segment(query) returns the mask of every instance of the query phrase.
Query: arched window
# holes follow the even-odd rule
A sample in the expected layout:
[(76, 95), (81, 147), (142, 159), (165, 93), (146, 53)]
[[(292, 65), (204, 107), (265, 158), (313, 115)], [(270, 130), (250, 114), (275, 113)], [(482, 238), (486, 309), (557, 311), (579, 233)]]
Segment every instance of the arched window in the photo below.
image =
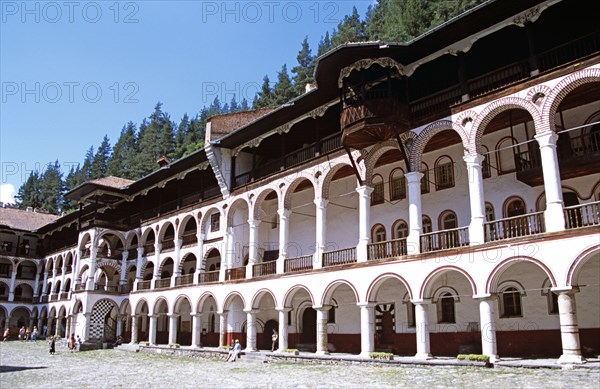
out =
[(446, 189), (447, 188), (454, 187), (455, 183), (454, 177), (453, 160), (448, 156), (442, 156), (436, 161), (435, 166), (435, 170), (436, 190)]
[(549, 314), (559, 314), (558, 301), (558, 294), (551, 291), (552, 285), (547, 277), (543, 284), (542, 289), (542, 296), (546, 296), (548, 311)]
[(511, 217), (523, 215), (525, 214), (525, 204), (522, 198), (517, 197), (513, 197), (508, 199), (505, 204), (505, 217)]
[(492, 204), (488, 202), (486, 202), (485, 205), (485, 220), (488, 222), (494, 221), (495, 219), (495, 212)]
[(430, 180), (429, 179), (429, 169), (427, 165), (423, 161), (421, 164), (421, 174), (422, 172), (423, 176), (421, 179), (421, 192), (422, 194), (427, 193), (429, 193), (430, 189), (429, 184)]
[(380, 224), (376, 224), (372, 229), (372, 242), (375, 243), (386, 241), (386, 233), (385, 228), (384, 226)]
[(397, 168), (392, 171), (390, 175), (390, 200), (398, 200), (406, 198), (406, 181), (403, 170), (401, 168)]
[(517, 287), (511, 285), (501, 290), (501, 297), (500, 301), (501, 309), (501, 317), (504, 318), (518, 317), (522, 317), (522, 312), (521, 293)]
[(486, 146), (482, 146), (483, 152), (484, 152), (483, 156), (484, 158), (482, 162), (482, 175), (484, 179), (487, 178), (491, 177), (491, 169), (490, 160), (491, 154), (489, 154), (489, 150)]
[(515, 151), (512, 146), (518, 143), (517, 140), (511, 137), (505, 137), (498, 142), (495, 149), (496, 151), (496, 157), (498, 170), (498, 174), (504, 174), (513, 172), (516, 170), (515, 165)]
[(440, 216), (439, 222), (440, 230), (444, 230), (453, 229), (458, 227), (456, 214), (452, 211), (444, 211)]
[(432, 223), (430, 217), (426, 216), (428, 215), (423, 215), (422, 218), (422, 233), (426, 234), (427, 233), (431, 233), (432, 231)]
[(459, 234), (457, 230), (455, 230), (458, 226), (456, 214), (452, 211), (445, 211), (440, 215), (439, 222), (439, 229), (446, 232), (444, 232), (439, 235), (439, 242), (434, 242), (434, 244), (439, 243), (439, 249), (445, 249), (455, 247), (459, 247), (462, 243), (459, 238)]
[(381, 175), (377, 174), (373, 177), (372, 183), (373, 187), (373, 191), (371, 197), (371, 205), (382, 204), (384, 201), (384, 185), (383, 178)]
[(407, 223), (403, 220), (399, 220), (394, 223), (394, 224), (392, 232), (393, 232), (393, 239), (397, 239), (406, 238), (408, 235), (408, 227)]
[(433, 300), (437, 307), (438, 323), (456, 323), (455, 310), (455, 302), (459, 301), (458, 296), (455, 290), (449, 287), (442, 287), (434, 293)]

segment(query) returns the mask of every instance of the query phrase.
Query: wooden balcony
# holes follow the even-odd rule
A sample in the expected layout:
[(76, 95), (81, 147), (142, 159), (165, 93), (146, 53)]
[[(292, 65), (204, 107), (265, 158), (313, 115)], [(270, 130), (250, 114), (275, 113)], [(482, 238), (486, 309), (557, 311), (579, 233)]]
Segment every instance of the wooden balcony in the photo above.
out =
[(456, 248), (469, 245), (469, 240), (468, 227), (461, 227), (457, 228), (449, 229), (423, 234), (420, 236), (421, 251), (422, 253), (447, 249)]
[(242, 266), (243, 267), (239, 267), (226, 270), (225, 277), (226, 281), (238, 280), (245, 279), (245, 272), (246, 268)]
[(218, 270), (214, 271), (211, 271), (205, 272), (198, 274), (198, 280), (199, 284), (211, 283), (220, 281), (219, 280), (219, 271)]
[(137, 289), (138, 291), (145, 290), (149, 290), (151, 287), (151, 280), (147, 280), (145, 281), (139, 281), (137, 285)]
[(326, 252), (323, 253), (323, 267), (327, 267), (332, 266), (357, 262), (357, 258), (356, 247), (347, 248)]
[(527, 214), (501, 219), (484, 223), (485, 242), (488, 242), (513, 238), (538, 234), (545, 232), (545, 226), (543, 216), (543, 212), (536, 212)]
[(299, 257), (289, 258), (285, 259), (284, 265), (284, 269), (285, 273), (305, 271), (313, 269), (313, 259), (314, 257), (313, 254)]
[(197, 237), (196, 233), (192, 234), (183, 235), (182, 240), (182, 247), (190, 247), (196, 245), (198, 241)]
[(175, 246), (174, 239), (172, 238), (168, 238), (162, 242), (161, 254), (163, 252), (167, 252), (174, 251)]
[(590, 203), (577, 205), (564, 208), (565, 222), (565, 228), (570, 229), (582, 228), (592, 226), (600, 225), (600, 201)]
[(402, 238), (398, 239), (393, 240), (369, 244), (367, 250), (368, 260), (375, 260), (396, 257), (403, 256), (407, 255), (407, 242), (406, 238)]
[(171, 278), (169, 277), (170, 278), (159, 279), (155, 281), (155, 289), (163, 288), (167, 288), (170, 287), (171, 283)]
[(253, 277), (257, 277), (276, 274), (276, 261), (267, 261), (269, 262), (265, 262), (254, 264), (253, 267)]
[(193, 278), (194, 274), (189, 274), (185, 275), (176, 277), (175, 282), (175, 286), (180, 286), (191, 285), (193, 282)]

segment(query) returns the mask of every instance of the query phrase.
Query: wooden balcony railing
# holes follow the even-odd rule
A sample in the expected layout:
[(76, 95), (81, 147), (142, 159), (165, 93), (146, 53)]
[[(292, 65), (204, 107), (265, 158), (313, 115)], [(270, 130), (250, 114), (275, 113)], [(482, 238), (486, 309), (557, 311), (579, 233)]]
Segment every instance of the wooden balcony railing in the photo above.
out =
[(49, 301), (49, 296), (47, 295), (43, 296), (41, 296), (40, 301), (42, 303), (48, 303)]
[(68, 300), (69, 298), (69, 292), (63, 292), (61, 293), (60, 294), (59, 299), (62, 300)]
[(315, 157), (317, 151), (316, 144), (311, 144), (293, 152), (285, 156), (284, 160), (284, 164), (287, 169), (291, 167), (296, 166), (306, 161)]
[(520, 61), (498, 69), (473, 79), (469, 80), (468, 85), (470, 98), (473, 98), (504, 87), (518, 81), (528, 78), (530, 74), (527, 61)]
[[(32, 296), (19, 296), (15, 295), (13, 301), (16, 302), (22, 302), (31, 303), (35, 303), (35, 302)], [(7, 298), (9, 297), (7, 296), (6, 296)]]
[(339, 149), (342, 147), (341, 138), (341, 134), (339, 133), (335, 133), (326, 137), (321, 140), (321, 145), (320, 154), (325, 154)]
[(192, 234), (183, 235), (182, 240), (182, 247), (188, 247), (196, 245), (198, 242), (197, 236), (195, 232)]
[(538, 60), (540, 71), (544, 71), (549, 70), (572, 61), (580, 59), (598, 52), (600, 49), (600, 34), (597, 32), (560, 46), (558, 46), (539, 55)]
[(50, 295), (50, 301), (58, 301), (59, 299), (59, 295), (58, 293), (54, 293)]
[(533, 213), (511, 217), (484, 223), (485, 239), (486, 242), (494, 241), (532, 235), (545, 232), (545, 228), (543, 216), (543, 212), (536, 212)]
[(127, 294), (131, 292), (133, 288), (133, 285), (127, 284), (123, 284), (125, 285), (119, 285), (118, 290), (119, 293), (122, 294)]
[(173, 238), (169, 238), (171, 239), (164, 240), (162, 243), (161, 252), (166, 252), (173, 251), (175, 247), (175, 243)]
[(192, 273), (193, 274), (189, 274), (181, 276), (176, 277), (175, 282), (175, 286), (179, 286), (190, 285), (193, 283), (193, 278), (194, 274)]
[(276, 261), (267, 261), (269, 262), (258, 263), (253, 265), (253, 277), (258, 277), (268, 275), (276, 274)]
[(598, 225), (600, 225), (600, 201), (590, 203), (577, 205), (564, 208), (565, 222), (565, 227), (568, 229), (572, 229)]
[(401, 238), (388, 241), (381, 242), (369, 244), (367, 247), (368, 260), (373, 260), (380, 259), (403, 256), (407, 255), (407, 242), (406, 238)]
[(297, 272), (309, 270), (313, 269), (313, 257), (312, 253), (311, 255), (301, 256), (302, 257), (289, 258), (285, 259), (284, 266), (284, 270), (286, 273), (291, 272)]
[(137, 289), (138, 291), (145, 290), (149, 290), (151, 287), (151, 280), (147, 280), (145, 281), (139, 281), (137, 285)]
[(455, 248), (468, 245), (469, 243), (468, 227), (461, 227), (457, 228), (422, 234), (420, 238), (421, 248), (421, 252), (428, 252), (447, 249), (451, 248)]
[(199, 284), (210, 283), (219, 281), (219, 271), (217, 270), (215, 271), (211, 271), (200, 273), (198, 275), (198, 280)]
[(342, 264), (353, 263), (357, 262), (357, 258), (356, 247), (351, 247), (323, 253), (323, 267), (333, 266)]
[(244, 279), (245, 277), (245, 267), (239, 267), (237, 268), (227, 269), (225, 274), (226, 280), (237, 280)]
[(159, 279), (155, 281), (155, 287), (156, 289), (161, 288), (166, 288), (170, 287), (171, 283), (171, 278), (169, 277), (170, 278)]
[(85, 289), (85, 284), (81, 283), (80, 284), (76, 284), (74, 290), (76, 292), (84, 291)]
[(150, 243), (143, 246), (144, 248), (144, 254), (145, 256), (152, 255), (155, 253), (155, 248), (154, 243)]

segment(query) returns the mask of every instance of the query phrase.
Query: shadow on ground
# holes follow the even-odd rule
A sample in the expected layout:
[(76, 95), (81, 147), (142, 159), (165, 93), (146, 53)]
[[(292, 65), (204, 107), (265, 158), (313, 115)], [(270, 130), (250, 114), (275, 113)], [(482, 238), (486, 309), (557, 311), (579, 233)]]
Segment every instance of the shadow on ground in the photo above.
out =
[(44, 369), (47, 367), (43, 366), (0, 366), (0, 373), (4, 373), (20, 371), (38, 369)]

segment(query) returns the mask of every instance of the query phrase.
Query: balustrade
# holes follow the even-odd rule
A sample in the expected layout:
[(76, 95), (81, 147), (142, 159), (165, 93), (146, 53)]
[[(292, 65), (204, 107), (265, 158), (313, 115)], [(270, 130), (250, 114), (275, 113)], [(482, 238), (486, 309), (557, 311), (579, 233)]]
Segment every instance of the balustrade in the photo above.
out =
[(323, 253), (323, 266), (325, 267), (357, 262), (357, 258), (356, 247), (350, 247), (352, 248), (347, 248), (326, 252)]
[(545, 228), (542, 211), (533, 213), (506, 218), (501, 219), (484, 223), (485, 237), (486, 242), (506, 239), (537, 234), (545, 232)]
[(401, 238), (397, 239), (369, 244), (367, 253), (368, 255), (368, 259), (371, 260), (387, 258), (403, 256), (407, 255), (407, 238)]
[(217, 270), (213, 271), (203, 272), (198, 275), (198, 282), (201, 284), (214, 282), (218, 282), (219, 280), (219, 271)]
[(268, 275), (276, 274), (276, 261), (267, 261), (269, 262), (265, 262), (254, 264), (253, 267), (253, 277), (258, 277)]
[(597, 225), (600, 225), (600, 201), (595, 202), (566, 207), (564, 209), (566, 229), (570, 229), (579, 228)]
[(286, 273), (291, 272), (296, 272), (310, 270), (313, 268), (313, 255), (309, 255), (305, 256), (298, 257), (285, 259), (284, 266), (284, 270)]
[(421, 252), (428, 252), (453, 248), (469, 245), (469, 240), (468, 227), (458, 227), (460, 228), (449, 229), (423, 234), (421, 236)]

